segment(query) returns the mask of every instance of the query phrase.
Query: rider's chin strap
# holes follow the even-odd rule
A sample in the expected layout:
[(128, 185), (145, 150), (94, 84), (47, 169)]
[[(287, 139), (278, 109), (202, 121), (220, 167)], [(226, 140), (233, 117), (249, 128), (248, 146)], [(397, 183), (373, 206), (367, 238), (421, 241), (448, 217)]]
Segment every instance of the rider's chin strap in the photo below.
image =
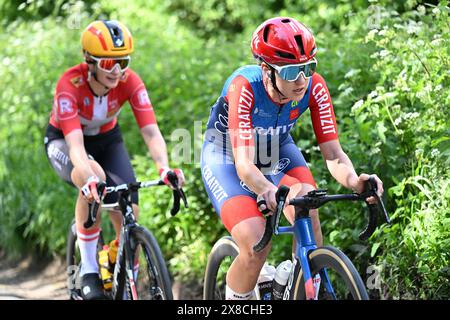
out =
[[(272, 85), (276, 91), (280, 96), (280, 98), (288, 99), (287, 98), (278, 88), (276, 84), (275, 70), (273, 68), (269, 66), (270, 70), (270, 80), (272, 84)], [(280, 100), (281, 103), (281, 99)]]

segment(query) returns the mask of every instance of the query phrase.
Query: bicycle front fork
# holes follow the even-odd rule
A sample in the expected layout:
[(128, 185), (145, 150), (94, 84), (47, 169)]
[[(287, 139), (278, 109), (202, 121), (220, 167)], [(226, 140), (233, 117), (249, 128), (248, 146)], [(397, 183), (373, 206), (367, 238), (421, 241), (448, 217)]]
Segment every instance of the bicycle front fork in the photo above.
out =
[[(313, 276), (311, 273), (309, 262), (309, 253), (317, 248), (312, 227), (311, 219), (309, 216), (305, 217), (304, 216), (297, 219), (294, 224), (294, 231), (296, 242), (296, 258), (299, 259), (301, 267), (303, 271), (303, 275), (305, 286), (306, 299), (315, 299), (316, 294), (313, 282)], [(326, 267), (320, 271), (319, 274), (321, 278), (321, 282), (324, 286), (325, 290), (329, 294), (335, 299), (336, 297), (327, 272)]]

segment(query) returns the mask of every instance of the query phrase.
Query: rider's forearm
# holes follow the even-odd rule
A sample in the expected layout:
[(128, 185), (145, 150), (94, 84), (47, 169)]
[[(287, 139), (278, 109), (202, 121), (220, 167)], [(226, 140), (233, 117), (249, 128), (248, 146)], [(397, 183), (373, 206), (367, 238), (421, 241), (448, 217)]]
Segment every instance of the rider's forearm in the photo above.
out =
[(251, 190), (257, 194), (261, 194), (269, 189), (273, 186), (250, 159), (253, 158), (253, 154), (252, 150), (247, 147), (239, 147), (234, 149), (235, 163), (237, 173), (239, 177)]
[(152, 127), (148, 126), (141, 129), (141, 132), (150, 154), (156, 165), (158, 170), (163, 167), (169, 167), (168, 159), (167, 148), (165, 141), (157, 127)]
[(257, 194), (261, 194), (269, 189), (274, 186), (268, 181), (257, 167), (253, 163), (249, 163), (245, 165), (236, 165), (237, 172), (239, 177), (251, 190)]
[(83, 179), (85, 181), (90, 177), (95, 175), (95, 172), (91, 168), (88, 156), (84, 147), (83, 139), (81, 134), (74, 132), (65, 137), (66, 142), (69, 148), (69, 156), (74, 168), (77, 168), (77, 171), (80, 172)]
[(329, 170), (332, 176), (341, 184), (345, 187), (349, 189), (354, 189), (356, 185), (358, 180), (358, 176), (355, 171), (355, 170), (351, 161), (345, 152), (341, 151), (336, 156), (336, 158), (332, 159), (326, 159), (326, 163)]

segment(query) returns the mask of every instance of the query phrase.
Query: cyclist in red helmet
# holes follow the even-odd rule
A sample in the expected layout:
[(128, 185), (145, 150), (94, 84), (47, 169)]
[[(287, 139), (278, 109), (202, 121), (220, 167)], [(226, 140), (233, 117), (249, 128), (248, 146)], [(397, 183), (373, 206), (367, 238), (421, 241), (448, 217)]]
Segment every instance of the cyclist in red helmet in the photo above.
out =
[[(83, 228), (88, 212), (88, 203), (100, 200), (95, 184), (101, 180), (112, 186), (136, 181), (135, 175), (122, 136), (117, 117), (123, 105), (129, 102), (144, 141), (160, 173), (161, 179), (168, 185), (167, 173), (169, 169), (166, 145), (157, 124), (154, 111), (144, 84), (139, 76), (129, 68), (134, 45), (131, 33), (125, 25), (118, 21), (103, 20), (91, 22), (82, 33), (81, 42), (85, 61), (67, 70), (58, 81), (54, 98), (53, 108), (46, 131), (45, 144), (48, 160), (60, 178), (80, 190), (76, 201), (75, 212), (77, 239), (81, 257), (81, 293), (84, 299), (104, 299), (103, 287), (99, 277), (97, 259), (97, 244), (100, 232), (100, 214), (95, 225), (88, 229)], [(117, 239), (120, 233), (121, 217), (116, 214), (111, 214)], [(135, 214), (138, 215), (138, 193), (133, 193), (132, 200)], [(117, 194), (105, 196), (104, 203), (113, 203), (117, 201)], [(174, 169), (181, 185), (184, 181), (183, 172), (179, 169)]]
[[(294, 142), (289, 132), (303, 113), (309, 109), (317, 142), (331, 174), (341, 185), (361, 193), (369, 174), (357, 175), (351, 161), (339, 143), (337, 126), (329, 91), (323, 78), (316, 71), (318, 63), (315, 57), (317, 52), (314, 36), (307, 27), (293, 18), (277, 16), (262, 23), (253, 34), (251, 47), (258, 64), (240, 67), (227, 79), (220, 96), (211, 110), (201, 156), (202, 178), (209, 197), (217, 213), (239, 247), (240, 252), (227, 273), (226, 299), (250, 299), (261, 269), (266, 259), (270, 246), (258, 254), (253, 251), (253, 245), (259, 241), (264, 231), (265, 222), (261, 212), (271, 214), (276, 208), (275, 195), (279, 185), (290, 186), (289, 198), (303, 195), (316, 188), (314, 179), (301, 152)], [(310, 210), (317, 245), (323, 245), (318, 210)], [(284, 212), (288, 220), (293, 223), (294, 207), (287, 207)], [(381, 197), (383, 192), (382, 181), (374, 174)]]

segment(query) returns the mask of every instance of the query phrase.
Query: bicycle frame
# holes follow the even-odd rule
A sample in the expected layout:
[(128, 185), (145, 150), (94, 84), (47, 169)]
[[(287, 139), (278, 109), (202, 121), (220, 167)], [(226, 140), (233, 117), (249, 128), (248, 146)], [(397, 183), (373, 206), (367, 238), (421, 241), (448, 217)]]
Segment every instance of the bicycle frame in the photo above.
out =
[[(314, 233), (312, 227), (311, 219), (309, 215), (300, 217), (296, 216), (295, 221), (293, 226), (281, 226), (276, 229), (275, 234), (293, 234), (296, 245), (294, 266), (288, 281), (288, 285), (285, 290), (285, 294), (284, 299), (289, 299), (289, 294), (293, 281), (294, 274), (293, 271), (298, 260), (300, 263), (303, 274), (305, 285), (306, 299), (315, 299), (315, 289), (314, 289), (312, 276), (308, 260), (309, 253), (317, 248), (317, 245), (314, 237)], [(320, 275), (323, 283), (328, 293), (335, 297), (334, 291), (333, 289), (326, 270), (322, 270)]]
[[(294, 234), (296, 246), (295, 259), (294, 264), (298, 259), (301, 265), (305, 286), (306, 299), (315, 299), (315, 291), (309, 262), (309, 254), (317, 248), (314, 236), (309, 210), (318, 208), (328, 202), (333, 201), (365, 201), (369, 210), (369, 222), (364, 231), (360, 233), (360, 239), (365, 240), (371, 236), (376, 228), (378, 211), (377, 210), (378, 206), (384, 214), (387, 223), (390, 224), (390, 220), (383, 203), (376, 193), (377, 189), (375, 180), (372, 176), (366, 183), (366, 191), (360, 194), (327, 195), (327, 190), (314, 190), (310, 192), (305, 196), (300, 197), (289, 200), (288, 204), (296, 207), (294, 225), (286, 227), (279, 225), (279, 220), (286, 202), (289, 188), (285, 186), (281, 186), (278, 190), (276, 196), (278, 204), (275, 213), (267, 218), (264, 233), (260, 241), (252, 248), (257, 252), (261, 251), (270, 241), (273, 234)], [(325, 268), (319, 271), (327, 293), (336, 299), (336, 296)], [(285, 296), (289, 294), (293, 282), (294, 272), (292, 272), (289, 278), (287, 292), (285, 289)], [(372, 196), (377, 200), (377, 204), (369, 204), (366, 199)]]
[[(122, 280), (126, 273), (129, 279), (131, 298), (133, 300), (137, 300), (138, 296), (133, 271), (134, 261), (131, 260), (134, 255), (131, 247), (130, 236), (131, 230), (139, 226), (134, 215), (131, 199), (131, 192), (136, 191), (140, 188), (144, 188), (165, 185), (161, 180), (156, 180), (144, 182), (118, 185), (114, 187), (106, 187), (106, 193), (118, 192), (118, 202), (111, 204), (102, 204), (100, 208), (112, 211), (120, 211), (122, 215), (122, 221), (118, 248), (116, 262), (113, 275), (113, 284), (111, 292), (113, 298), (117, 300), (123, 298), (126, 282)], [(173, 216), (178, 212), (180, 197), (187, 208), (187, 202), (183, 190), (179, 188), (173, 191), (174, 199), (174, 206), (171, 211)], [(95, 217), (97, 210), (94, 206), (90, 210), (90, 222), (95, 221)], [(174, 174), (170, 174), (169, 179), (173, 185), (177, 185), (177, 179)], [(155, 268), (151, 265), (152, 270)]]
[[(121, 298), (123, 296), (125, 288), (125, 281), (119, 281), (119, 277), (123, 277), (122, 273), (123, 272), (128, 276), (130, 283), (131, 299), (134, 300), (138, 299), (133, 272), (133, 268), (134, 262), (130, 260), (133, 255), (130, 245), (130, 239), (129, 235), (132, 228), (136, 227), (137, 223), (136, 223), (131, 204), (127, 202), (126, 211), (122, 211), (123, 216), (123, 220), (121, 228), (120, 237), (115, 267), (114, 269), (112, 295), (116, 300)], [(122, 271), (122, 267), (126, 269)], [(125, 256), (127, 259), (123, 260)]]
[[(130, 233), (133, 228), (139, 226), (134, 215), (131, 199), (131, 193), (126, 184), (114, 187), (107, 188), (107, 192), (118, 191), (118, 202), (111, 204), (102, 204), (102, 209), (111, 210), (115, 210), (119, 209), (122, 215), (122, 222), (118, 248), (116, 262), (114, 270), (113, 278), (112, 297), (117, 300), (123, 298), (125, 287), (125, 281), (119, 281), (120, 277), (128, 276), (130, 284), (131, 300), (137, 300), (138, 298), (133, 271), (134, 261), (132, 261), (133, 254), (130, 243)], [(150, 181), (145, 183), (141, 183), (141, 187), (148, 187), (161, 185), (161, 181)], [(126, 268), (122, 271), (122, 267)], [(127, 258), (124, 261), (124, 256)]]

